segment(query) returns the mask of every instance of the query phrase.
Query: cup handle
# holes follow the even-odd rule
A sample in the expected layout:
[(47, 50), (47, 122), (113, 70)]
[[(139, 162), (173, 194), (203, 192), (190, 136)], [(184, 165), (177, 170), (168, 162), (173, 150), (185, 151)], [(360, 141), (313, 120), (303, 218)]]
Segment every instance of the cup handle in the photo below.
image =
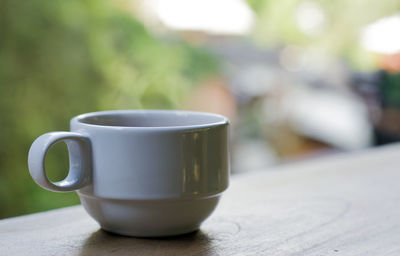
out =
[[(28, 165), (30, 173), (34, 181), (40, 186), (51, 191), (64, 192), (76, 190), (88, 185), (90, 181), (92, 160), (90, 139), (86, 136), (79, 133), (71, 132), (52, 132), (41, 135), (34, 141), (29, 151), (28, 160)], [(52, 145), (64, 140), (68, 148), (70, 165), (67, 177), (63, 180), (58, 182), (51, 182), (46, 175), (45, 164), (45, 158), (48, 151)]]

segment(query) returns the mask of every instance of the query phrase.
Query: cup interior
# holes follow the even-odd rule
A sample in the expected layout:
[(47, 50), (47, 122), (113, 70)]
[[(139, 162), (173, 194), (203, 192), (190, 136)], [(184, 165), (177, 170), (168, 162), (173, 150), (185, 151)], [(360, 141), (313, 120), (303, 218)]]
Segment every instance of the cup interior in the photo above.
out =
[(127, 110), (125, 111), (112, 111), (96, 112), (82, 115), (77, 117), (78, 122), (92, 125), (107, 126), (130, 127), (185, 127), (222, 124), (228, 122), (226, 118), (216, 114), (197, 112), (186, 111), (150, 110)]

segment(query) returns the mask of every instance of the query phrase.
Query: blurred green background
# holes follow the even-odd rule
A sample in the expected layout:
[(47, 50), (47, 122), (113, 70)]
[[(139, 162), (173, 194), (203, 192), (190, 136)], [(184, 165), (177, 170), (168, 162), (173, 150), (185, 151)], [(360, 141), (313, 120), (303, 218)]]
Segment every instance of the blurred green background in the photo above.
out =
[[(60, 194), (43, 190), (32, 181), (27, 169), (27, 155), (30, 145), (36, 137), (46, 132), (58, 130), (69, 130), (69, 119), (77, 114), (94, 111), (116, 109), (159, 108), (175, 108), (185, 94), (189, 90), (202, 78), (212, 74), (216, 70), (217, 64), (214, 58), (201, 49), (192, 47), (180, 41), (167, 41), (154, 37), (147, 32), (143, 25), (117, 5), (117, 1), (99, 0), (57, 0), (53, 1), (37, 0), (28, 1), (0, 0), (0, 189), (0, 218), (45, 210), (78, 203), (80, 199), (73, 193)], [(49, 155), (46, 164), (51, 179), (59, 180), (65, 176), (68, 166), (68, 156), (64, 143), (56, 145)]]
[[(96, 111), (118, 109), (168, 109), (181, 108), (215, 112), (226, 115), (231, 119), (233, 129), (232, 148), (234, 173), (246, 170), (261, 169), (301, 155), (329, 150), (351, 150), (381, 144), (372, 141), (379, 135), (382, 143), (400, 141), (400, 46), (389, 52), (384, 44), (382, 52), (368, 49), (368, 39), (361, 39), (366, 26), (382, 18), (397, 14), (400, 21), (400, 2), (396, 0), (333, 1), (323, 0), (243, 0), (221, 1), (181, 0), (0, 0), (0, 218), (47, 210), (79, 203), (76, 193), (56, 193), (43, 190), (32, 181), (27, 168), (27, 156), (30, 145), (39, 135), (51, 131), (69, 130), (69, 120), (78, 114)], [(46, 166), (51, 180), (61, 180), (68, 171), (68, 156), (66, 146), (59, 142), (50, 152), (46, 160)], [(334, 141), (324, 129), (325, 121), (315, 110), (322, 109), (327, 95), (332, 103), (326, 109), (338, 108), (337, 116), (349, 116), (347, 120), (338, 120), (339, 127), (349, 127)], [(312, 117), (307, 125), (315, 123), (311, 132), (293, 126), (292, 117), (303, 120)], [(309, 109), (300, 119), (296, 110), (305, 106)], [(359, 140), (349, 146), (347, 138), (361, 136)], [(399, 34), (396, 30), (384, 29), (387, 36)], [(306, 105), (314, 100), (323, 105)], [(320, 128), (324, 137), (317, 134)], [(359, 131), (367, 131), (362, 137)]]

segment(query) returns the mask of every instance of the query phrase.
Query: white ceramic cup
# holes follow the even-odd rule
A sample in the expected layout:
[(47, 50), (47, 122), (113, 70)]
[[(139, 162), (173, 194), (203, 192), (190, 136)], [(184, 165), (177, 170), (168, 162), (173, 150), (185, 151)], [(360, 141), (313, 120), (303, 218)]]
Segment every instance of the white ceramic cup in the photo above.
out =
[[(193, 231), (199, 228), (200, 224), (212, 213), (217, 204), (221, 194), (228, 186), (229, 170), (228, 133), (229, 122), (225, 117), (214, 114), (198, 112), (163, 110), (120, 110), (89, 113), (75, 117), (70, 121), (71, 132), (52, 132), (44, 134), (34, 141), (29, 151), (28, 162), (30, 174), (36, 183), (46, 189), (54, 191), (69, 191), (76, 190), (85, 209), (105, 230), (124, 235), (146, 237), (177, 235)], [(53, 182), (47, 178), (44, 164), (46, 155), (51, 146), (63, 140), (68, 146), (70, 163), (69, 173), (63, 181)]]

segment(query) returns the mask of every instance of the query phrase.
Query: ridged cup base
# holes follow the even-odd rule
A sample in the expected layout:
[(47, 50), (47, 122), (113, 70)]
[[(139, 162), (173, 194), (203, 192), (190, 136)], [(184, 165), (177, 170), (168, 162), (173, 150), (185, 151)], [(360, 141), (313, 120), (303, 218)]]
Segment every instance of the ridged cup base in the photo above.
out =
[(105, 199), (79, 194), (82, 204), (86, 210), (100, 225), (104, 230), (121, 235), (139, 237), (156, 237), (180, 235), (197, 230), (202, 222), (213, 212), (219, 200), (219, 195), (211, 197), (196, 199), (179, 199), (147, 200), (127, 200)]

